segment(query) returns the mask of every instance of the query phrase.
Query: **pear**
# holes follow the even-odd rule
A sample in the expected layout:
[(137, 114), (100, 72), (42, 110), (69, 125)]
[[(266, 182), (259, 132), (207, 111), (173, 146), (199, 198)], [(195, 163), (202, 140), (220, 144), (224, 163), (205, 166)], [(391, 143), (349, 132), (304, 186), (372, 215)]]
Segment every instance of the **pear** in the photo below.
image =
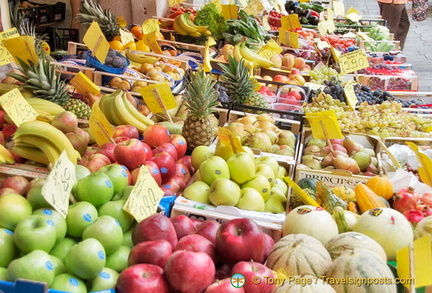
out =
[(275, 131), (271, 130), (261, 130), (260, 132), (264, 133), (269, 137), (272, 144), (276, 144), (276, 143), (278, 140), (278, 136)]
[(321, 162), (317, 159), (312, 158), (308, 158), (306, 159), (302, 159), (302, 164), (303, 164), (310, 168), (315, 170), (319, 170), (322, 169), (321, 164)]
[(309, 140), (306, 144), (306, 146), (308, 146), (315, 145), (319, 147), (323, 147), (326, 146), (326, 141), (325, 139), (321, 139), (313, 138)]
[(259, 149), (264, 152), (269, 152), (272, 144), (270, 139), (265, 133), (259, 132), (254, 134), (253, 135), (250, 140), (249, 145), (249, 147)]
[(249, 132), (245, 131), (245, 127), (243, 124), (236, 122), (234, 122), (232, 123), (226, 127), (229, 130), (235, 135), (233, 136), (239, 136), (241, 140), (244, 136), (248, 135), (248, 133)]
[(275, 144), (272, 144), (269, 152), (271, 153), (275, 153), (274, 154), (278, 152), (280, 149), (279, 145)]
[(247, 115), (243, 117), (236, 120), (234, 121), (237, 122), (247, 125), (245, 124), (254, 124), (257, 120), (257, 118), (255, 116), (251, 115)]
[(274, 197), (270, 197), (265, 203), (265, 211), (271, 213), (284, 213), (285, 211), (285, 209), (283, 205), (278, 199)]
[(256, 127), (265, 130), (271, 130), (276, 131), (278, 127), (271, 122), (269, 121), (257, 121), (255, 124)]
[(292, 148), (288, 147), (287, 148), (283, 148), (279, 149), (276, 153), (278, 155), (293, 157), (294, 155), (294, 150)]
[(357, 163), (354, 159), (348, 157), (348, 158), (341, 155), (337, 155), (333, 158), (332, 163), (332, 164), (336, 169), (340, 169), (347, 170), (354, 174), (358, 174), (360, 173), (360, 169)]
[(343, 142), (343, 145), (346, 149), (348, 154), (351, 155), (355, 154), (355, 153), (360, 151), (363, 149), (363, 145), (359, 144), (360, 143), (355, 142), (353, 138), (348, 136), (348, 137), (345, 138)]
[(360, 152), (356, 152), (352, 157), (357, 163), (361, 171), (365, 171), (367, 167), (371, 164), (371, 157), (367, 154), (361, 151)]
[(304, 150), (304, 154), (307, 155), (311, 154), (312, 155), (319, 155), (321, 151), (320, 147), (319, 147), (315, 145), (313, 145), (306, 147)]
[(273, 124), (275, 123), (275, 119), (274, 119), (273, 115), (269, 114), (261, 114), (256, 117), (256, 119), (259, 121), (267, 121), (272, 123)]
[(280, 145), (288, 145), (292, 148), (294, 149), (295, 148), (296, 140), (294, 133), (288, 130), (281, 130), (278, 136), (278, 141), (276, 142)]

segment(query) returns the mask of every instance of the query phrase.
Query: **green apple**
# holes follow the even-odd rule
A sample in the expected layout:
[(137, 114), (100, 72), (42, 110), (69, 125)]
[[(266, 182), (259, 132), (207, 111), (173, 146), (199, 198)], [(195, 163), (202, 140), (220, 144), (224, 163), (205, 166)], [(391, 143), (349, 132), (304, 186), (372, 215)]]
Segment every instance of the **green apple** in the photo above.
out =
[(75, 165), (75, 173), (76, 179), (75, 183), (72, 188), (71, 192), (75, 197), (76, 195), (76, 187), (79, 180), (91, 174), (91, 171), (86, 167), (82, 165), (77, 165), (79, 164)]
[(129, 175), (127, 174), (130, 174), (128, 170), (125, 166), (118, 164), (112, 164), (99, 168), (97, 172), (101, 172), (107, 174), (110, 179), (113, 185), (114, 190), (114, 194), (116, 194), (121, 191), (125, 187), (129, 185), (130, 179)]
[(66, 235), (67, 227), (65, 218), (58, 212), (54, 209), (42, 208), (43, 209), (34, 210), (33, 215), (39, 215), (43, 216), (55, 226), (56, 230), (56, 243), (60, 242), (65, 236)]
[(63, 273), (56, 276), (52, 284), (51, 283), (50, 289), (73, 293), (87, 293), (87, 290), (85, 282), (71, 274), (67, 273)]
[(115, 288), (119, 274), (119, 273), (112, 269), (108, 268), (104, 268), (98, 275), (96, 278), (90, 280), (90, 292), (100, 291)]
[(8, 269), (5, 267), (0, 267), (0, 281), (8, 281)]
[(43, 186), (41, 185), (36, 185), (29, 189), (26, 197), (29, 202), (34, 210), (42, 208), (51, 208), (51, 206), (42, 195), (42, 190)]
[(285, 167), (284, 167), (280, 165), (278, 167), (278, 171), (276, 175), (276, 177), (282, 180), (283, 180), (284, 177), (288, 176), (288, 172)]
[(0, 267), (7, 267), (7, 266), (15, 257), (18, 251), (18, 250), (14, 242), (14, 233), (10, 230), (4, 228), (0, 228)]
[(53, 222), (45, 217), (40, 215), (32, 215), (27, 218), (20, 221), (16, 227), (14, 233), (14, 240), (17, 247), (24, 253), (28, 253), (35, 250), (42, 250), (48, 253), (54, 246), (56, 241), (57, 233), (56, 229)]
[(276, 177), (273, 185), (272, 188), (275, 187), (281, 190), (283, 192), (281, 193), (287, 194), (288, 190), (288, 186), (283, 179), (277, 178)]
[(127, 246), (123, 245), (121, 245), (115, 252), (107, 256), (106, 265), (106, 267), (114, 270), (120, 273), (121, 271), (125, 270), (128, 266), (128, 259), (131, 248)]
[(226, 161), (222, 158), (218, 156), (212, 156), (212, 157), (208, 159), (201, 163), (199, 170), (201, 177), (205, 183), (206, 182), (210, 186), (214, 180), (220, 178), (230, 179), (230, 172)]
[(29, 217), (32, 213), (32, 207), (26, 198), (20, 195), (21, 194), (12, 193), (10, 194), (5, 194), (0, 197), (0, 227), (5, 228), (10, 230), (14, 230), (17, 224), (23, 219)]
[(212, 204), (216, 206), (223, 205), (231, 206), (235, 206), (238, 202), (240, 198), (241, 194), (241, 190), (239, 186), (235, 182), (225, 178), (219, 178), (214, 180), (211, 187), (209, 194), (209, 199)]
[(229, 167), (230, 179), (238, 184), (242, 184), (247, 181), (251, 179), (255, 176), (255, 163), (254, 158), (245, 152), (240, 152), (230, 157), (227, 161), (228, 169)]
[(95, 172), (83, 178), (78, 181), (76, 189), (76, 194), (77, 198), (81, 201), (86, 201), (92, 204), (96, 207), (98, 207), (107, 202), (111, 200), (114, 194), (114, 188), (109, 176), (101, 172)]
[(135, 245), (134, 244), (132, 240), (132, 236), (133, 228), (131, 228), (123, 234), (123, 237), (122, 246), (125, 246), (131, 248)]
[(127, 200), (134, 186), (135, 185), (129, 185), (123, 188), (123, 189), (113, 196), (112, 201), (114, 201), (122, 199), (123, 200)]
[(211, 147), (205, 146), (199, 146), (195, 148), (194, 148), (191, 154), (191, 161), (192, 167), (196, 170), (198, 170), (201, 163), (207, 159), (213, 156), (214, 156), (214, 151), (209, 148)]
[(250, 147), (246, 146), (242, 146), (244, 151), (248, 154), (253, 158), (255, 158), (255, 155), (253, 151)]
[(241, 188), (250, 187), (256, 189), (262, 196), (265, 202), (268, 198), (269, 198), (271, 190), (271, 186), (268, 180), (265, 176), (258, 174), (252, 179), (241, 185)]
[(95, 221), (98, 217), (98, 213), (96, 208), (90, 203), (85, 201), (81, 201), (73, 204), (69, 206), (68, 213), (66, 218), (67, 228), (67, 235), (74, 237), (81, 237), (82, 233), (86, 227)]
[(283, 193), (283, 192), (279, 187), (275, 186), (273, 186), (271, 190), (270, 197), (268, 198), (275, 198), (283, 204), (286, 203), (287, 199), (286, 193)]
[(121, 245), (123, 238), (123, 232), (121, 227), (119, 223), (116, 219), (111, 216), (103, 215), (98, 218), (95, 222), (90, 225), (83, 231), (82, 236), (83, 239), (93, 238), (98, 240), (102, 244), (107, 255), (108, 255), (116, 251)]
[(74, 245), (70, 250), (66, 256), (64, 264), (68, 272), (75, 275), (80, 278), (85, 279), (92, 279), (96, 277), (102, 270), (105, 266), (106, 261), (106, 257), (104, 248), (101, 243), (97, 240), (93, 238), (88, 238)]
[(256, 165), (260, 164), (264, 164), (270, 166), (275, 174), (278, 174), (279, 164), (275, 158), (270, 156), (262, 156), (264, 157), (259, 157), (255, 158), (255, 161)]
[(268, 165), (260, 163), (256, 165), (256, 174), (259, 174), (265, 176), (268, 180), (271, 186), (274, 184), (275, 177), (275, 173), (274, 173), (272, 168)]
[(277, 198), (271, 197), (265, 202), (265, 211), (271, 213), (284, 213), (285, 211), (285, 209), (283, 205)]
[(52, 261), (51, 256), (44, 251), (40, 250), (35, 250), (21, 257), (14, 260), (9, 264), (8, 269), (8, 281), (14, 282), (18, 279), (24, 279), (42, 282), (46, 282), (49, 287), (51, 285), (54, 279), (55, 275), (54, 267)]
[(265, 203), (263, 198), (260, 193), (256, 190), (252, 188), (248, 187), (241, 189), (241, 196), (236, 206), (237, 207), (241, 209), (249, 210), (253, 211), (264, 212), (265, 207)]
[(66, 256), (69, 251), (76, 243), (76, 241), (71, 238), (65, 237), (67, 238), (63, 238), (60, 242), (56, 243), (52, 250), (50, 252), (51, 255), (56, 257), (62, 261), (63, 263), (64, 261)]
[(126, 202), (127, 201), (122, 199), (120, 200), (114, 201), (110, 201), (102, 205), (98, 210), (99, 216), (107, 215), (111, 216), (116, 219), (119, 223), (121, 227), (123, 232), (126, 232), (131, 226), (133, 222), (133, 217), (123, 209), (123, 207)]
[(226, 160), (235, 154), (231, 146), (228, 146), (224, 144), (221, 140), (218, 140), (216, 144), (214, 155), (222, 157), (225, 161)]
[(60, 274), (66, 273), (66, 269), (64, 265), (63, 261), (56, 257), (52, 255), (51, 256), (51, 260), (53, 265), (54, 271), (54, 272), (56, 276)]
[(195, 181), (184, 189), (183, 194), (184, 197), (190, 200), (191, 200), (207, 204), (211, 204), (210, 199), (209, 201), (210, 186), (206, 183), (203, 181)]

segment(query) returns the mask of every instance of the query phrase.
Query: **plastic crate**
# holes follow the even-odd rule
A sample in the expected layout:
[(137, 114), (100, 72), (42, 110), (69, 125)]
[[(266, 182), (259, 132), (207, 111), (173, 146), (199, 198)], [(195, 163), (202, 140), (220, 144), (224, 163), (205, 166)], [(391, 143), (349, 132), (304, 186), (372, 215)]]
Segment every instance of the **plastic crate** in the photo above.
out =
[(79, 30), (77, 29), (67, 28), (63, 28), (47, 27), (44, 32), (47, 34), (48, 38), (48, 42), (52, 51), (63, 50), (67, 50), (68, 48), (68, 43), (71, 42), (78, 42), (79, 40)]
[(65, 19), (66, 3), (62, 2), (58, 2), (55, 4), (49, 5), (51, 4), (45, 4), (29, 2), (35, 6), (27, 8), (20, 8), (19, 11), (24, 17), (26, 19), (31, 22), (36, 26), (48, 24), (62, 21)]

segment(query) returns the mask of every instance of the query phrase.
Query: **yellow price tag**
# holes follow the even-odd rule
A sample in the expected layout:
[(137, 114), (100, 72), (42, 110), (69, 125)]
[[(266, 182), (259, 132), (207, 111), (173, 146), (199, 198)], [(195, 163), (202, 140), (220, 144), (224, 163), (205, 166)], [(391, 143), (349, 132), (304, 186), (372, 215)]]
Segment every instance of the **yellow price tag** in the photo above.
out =
[(289, 31), (288, 34), (288, 45), (293, 48), (296, 49), (298, 49), (300, 47), (299, 44), (299, 35), (298, 33)]
[(269, 17), (270, 16), (266, 15), (262, 17), (262, 22), (263, 28), (266, 32), (267, 31), (271, 30), (271, 28), (268, 21)]
[(283, 51), (282, 47), (275, 41), (272, 39), (270, 39), (264, 46), (260, 48), (260, 50), (256, 53), (263, 57), (267, 59), (269, 59), (273, 56), (279, 54)]
[(341, 72), (341, 74), (345, 74), (349, 73), (365, 68), (367, 68), (369, 65), (368, 59), (366, 53), (364, 49), (359, 49), (354, 51), (339, 55), (338, 60), (339, 58), (339, 64)]
[(332, 1), (333, 10), (335, 15), (345, 16), (345, 8), (343, 3), (341, 2), (336, 1)]
[(16, 126), (18, 126), (24, 122), (29, 121), (34, 121), (38, 115), (38, 114), (31, 106), (22, 95), (20, 91), (16, 88), (15, 88), (0, 97), (0, 103), (5, 112), (7, 113)]
[(105, 60), (109, 50), (109, 44), (104, 35), (97, 22), (93, 21), (84, 36), (83, 41), (92, 52), (92, 55), (96, 57), (101, 63), (105, 63)]
[(332, 55), (336, 62), (339, 62), (339, 56), (343, 55), (342, 54), (341, 52), (333, 47), (330, 47), (330, 50)]
[(424, 183), (430, 186), (432, 186), (432, 160), (423, 152), (422, 152), (416, 144), (412, 142), (406, 142), (407, 145), (413, 150), (416, 155), (417, 159), (420, 164), (417, 169), (420, 177)]
[(151, 18), (146, 20), (145, 20), (142, 25), (142, 31), (144, 34), (148, 34), (154, 31), (160, 32), (160, 27), (159, 22), (157, 19)]
[(354, 89), (354, 83), (353, 81), (349, 81), (344, 87), (344, 91), (348, 104), (353, 111), (355, 110), (355, 106), (357, 105), (358, 101)]
[(281, 27), (287, 30), (291, 31), (295, 29), (300, 28), (301, 26), (299, 19), (298, 14), (288, 14), (290, 15), (283, 16), (281, 19)]
[[(146, 104), (149, 108), (152, 113), (160, 113), (164, 111), (164, 107), (167, 110), (173, 109), (177, 106), (169, 84), (164, 82), (165, 83), (159, 83), (151, 85), (144, 87), (139, 90)], [(161, 97), (161, 100), (158, 100), (153, 94), (153, 89), (157, 89)]]
[(148, 217), (156, 213), (158, 205), (164, 193), (159, 187), (154, 179), (151, 174), (150, 174), (146, 165), (140, 167), (139, 174), (137, 180), (123, 208), (123, 209), (129, 213), (134, 217), (137, 222), (139, 222)]
[(10, 63), (14, 61), (13, 57), (3, 44), (3, 40), (7, 39), (16, 38), (20, 36), (16, 28), (13, 28), (9, 30), (1, 33), (0, 34), (0, 66), (2, 66)]
[(304, 86), (309, 88), (313, 90), (323, 90), (326, 86), (324, 85), (308, 82), (307, 81), (304, 85)]
[(117, 16), (116, 20), (117, 20), (118, 25), (122, 28), (126, 27), (127, 26), (127, 22), (126, 21), (123, 17), (124, 16)]
[(335, 112), (332, 110), (327, 110), (329, 111), (324, 111), (316, 113), (306, 113), (306, 117), (310, 123), (312, 134), (314, 138), (323, 139), (341, 139), (344, 137), (340, 129)]
[(90, 132), (92, 136), (95, 140), (98, 146), (101, 146), (107, 143), (111, 142), (111, 138), (113, 137), (114, 131), (114, 126), (111, 125), (101, 110), (99, 106), (99, 101), (96, 101), (92, 106), (92, 110), (91, 115), (89, 121), (89, 126)]
[(261, 13), (264, 8), (263, 4), (259, 1), (261, 0), (251, 0), (244, 8), (243, 10), (247, 13), (246, 14), (255, 16), (256, 15), (260, 13)]
[(216, 45), (216, 42), (212, 37), (208, 37), (206, 42), (203, 57), (204, 72), (209, 72), (213, 69), (212, 68), (210, 60), (210, 47)]
[(67, 155), (65, 151), (63, 151), (55, 163), (52, 169), (48, 175), (44, 184), (41, 191), (42, 195), (49, 204), (65, 218), (66, 218), (68, 210), (69, 202), (69, 196), (73, 186), (76, 180), (75, 171), (75, 165), (69, 160)]
[(229, 4), (227, 5), (222, 5), (222, 15), (224, 16), (225, 20), (232, 19), (236, 19), (238, 18), (237, 11), (238, 13), (238, 9), (237, 5), (233, 4)]
[(244, 152), (244, 150), (241, 144), (241, 143), (235, 135), (228, 129), (221, 127), (218, 130), (218, 138), (224, 145), (233, 150), (234, 153)]
[(163, 52), (157, 41), (156, 34), (159, 31), (152, 31), (144, 36), (143, 40), (144, 42), (151, 50), (152, 51), (157, 54), (162, 54)]
[(354, 13), (359, 15), (360, 14), (359, 11), (352, 7), (350, 7), (347, 12), (347, 14)]
[(322, 50), (326, 48), (330, 48), (331, 46), (328, 42), (324, 41), (318, 41), (317, 44), (317, 48), (320, 50)]
[(100, 87), (93, 83), (85, 74), (80, 71), (70, 80), (70, 84), (74, 86), (78, 93), (83, 94), (88, 93), (95, 94), (99, 94), (101, 90), (100, 91)]
[(288, 35), (288, 31), (286, 29), (280, 28), (279, 29), (279, 42), (282, 44), (287, 45), (289, 44)]
[(354, 13), (348, 13), (345, 15), (345, 19), (346, 18), (354, 22), (358, 22), (361, 18), (362, 17), (358, 14), (353, 12)]
[(169, 7), (172, 7), (185, 1), (186, 0), (168, 0)]
[(38, 57), (35, 50), (35, 41), (34, 37), (26, 36), (22, 36), (18, 37), (14, 37), (2, 40), (4, 46), (15, 59), (19, 58), (28, 64), (29, 64), (29, 61), (35, 64), (39, 63), (38, 62)]
[(220, 0), (211, 0), (210, 3), (214, 3), (216, 7), (216, 10), (220, 13), (222, 13), (222, 4)]
[(329, 22), (326, 20), (322, 20), (318, 22), (317, 28), (318, 30), (320, 35), (323, 36), (325, 36), (327, 34), (329, 26)]
[(121, 29), (119, 30), (120, 34), (120, 37), (121, 41), (123, 44), (127, 44), (131, 42), (135, 42), (135, 39), (132, 33), (128, 31)]

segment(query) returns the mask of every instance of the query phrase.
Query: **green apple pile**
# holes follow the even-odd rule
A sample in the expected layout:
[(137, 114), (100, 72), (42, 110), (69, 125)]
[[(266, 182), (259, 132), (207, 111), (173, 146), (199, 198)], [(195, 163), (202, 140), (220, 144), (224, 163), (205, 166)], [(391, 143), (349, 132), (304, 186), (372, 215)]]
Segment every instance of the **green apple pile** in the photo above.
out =
[(120, 273), (127, 268), (130, 250), (133, 245), (131, 237), (133, 218), (122, 209), (131, 190), (130, 177), (123, 166), (114, 164), (103, 167), (93, 174), (84, 166), (76, 165), (77, 180), (72, 190), (72, 195), (78, 200), (69, 206), (66, 218), (50, 206), (42, 195), (42, 189), (45, 179), (30, 181), (28, 190), (25, 194), (9, 193), (0, 195), (0, 280), (13, 282), (18, 279), (27, 279), (46, 283), (49, 288), (69, 292), (83, 293), (114, 288)]
[[(258, 149), (264, 152), (293, 157), (295, 153), (296, 137), (292, 131), (280, 129), (276, 126), (274, 117), (270, 114), (262, 114), (257, 116), (253, 115), (248, 115), (238, 119), (225, 126), (225, 128), (229, 129), (234, 135), (238, 137), (243, 146), (247, 146), (251, 148)], [(219, 153), (216, 154), (226, 158), (223, 147)], [(219, 141), (218, 145), (223, 146), (223, 143)]]
[(205, 146), (199, 146), (192, 151), (191, 158), (192, 164), (196, 171), (193, 178), (193, 182), (187, 186), (183, 192), (184, 197), (191, 200), (216, 206), (222, 205), (229, 206), (234, 206), (241, 209), (261, 212), (278, 213), (284, 213), (288, 188), (283, 179), (287, 174), (286, 169), (278, 163), (276, 159), (270, 156), (264, 156), (255, 158), (253, 153), (250, 148), (244, 147), (244, 151), (236, 153), (226, 159), (215, 154), (210, 148)]

